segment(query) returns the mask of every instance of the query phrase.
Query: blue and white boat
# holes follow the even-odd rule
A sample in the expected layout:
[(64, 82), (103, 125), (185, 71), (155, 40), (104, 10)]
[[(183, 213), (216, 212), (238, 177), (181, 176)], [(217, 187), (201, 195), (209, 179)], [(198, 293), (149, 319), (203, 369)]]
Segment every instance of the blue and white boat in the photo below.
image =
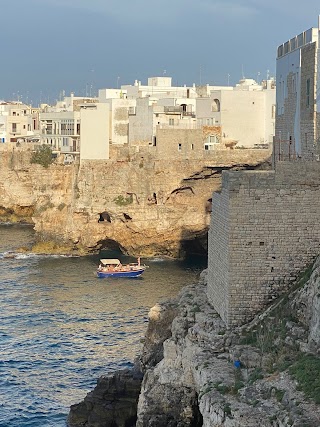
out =
[(119, 259), (100, 259), (100, 263), (97, 272), (97, 276), (100, 278), (107, 278), (111, 277), (118, 278), (135, 278), (141, 276), (147, 267), (146, 265), (141, 265), (139, 257), (137, 263), (133, 263), (122, 265)]

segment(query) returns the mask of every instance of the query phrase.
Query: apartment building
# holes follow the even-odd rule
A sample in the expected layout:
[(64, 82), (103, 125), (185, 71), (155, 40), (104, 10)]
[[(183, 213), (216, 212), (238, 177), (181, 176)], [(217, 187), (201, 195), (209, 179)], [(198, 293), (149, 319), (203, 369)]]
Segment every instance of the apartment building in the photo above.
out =
[(28, 105), (18, 102), (2, 102), (0, 105), (0, 143), (13, 142), (19, 142), (27, 139), (33, 137), (38, 130), (37, 110)]

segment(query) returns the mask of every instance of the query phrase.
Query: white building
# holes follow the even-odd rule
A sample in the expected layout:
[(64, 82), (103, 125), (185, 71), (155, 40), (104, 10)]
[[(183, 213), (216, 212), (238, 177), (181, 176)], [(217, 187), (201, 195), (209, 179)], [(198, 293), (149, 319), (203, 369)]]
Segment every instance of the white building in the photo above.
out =
[(98, 101), (97, 99), (88, 97), (76, 97), (72, 92), (69, 97), (66, 97), (62, 100), (57, 102), (55, 106), (41, 105), (42, 109), (39, 114), (41, 143), (50, 145), (53, 151), (64, 153), (79, 153), (80, 149), (80, 109), (82, 105), (91, 105)]
[(136, 80), (133, 85), (122, 85), (121, 88), (124, 92), (125, 91), (128, 99), (134, 99), (148, 97), (154, 97), (158, 99), (163, 98), (195, 98), (198, 96), (197, 94), (195, 85), (187, 87), (186, 85), (182, 86), (172, 86), (172, 78), (163, 76), (161, 77), (152, 77), (148, 78), (148, 85), (142, 85), (141, 82)]
[(195, 114), (195, 99), (185, 98), (157, 98), (151, 97), (138, 98), (136, 101), (136, 107), (129, 112), (129, 143), (133, 145), (156, 145), (156, 134), (158, 128), (185, 129), (194, 129), (197, 125)]
[(127, 99), (126, 95), (126, 91), (121, 89), (100, 89), (99, 92), (99, 103), (105, 103), (109, 105), (109, 117), (110, 139), (110, 143), (115, 144), (127, 144), (129, 139), (129, 113), (136, 105), (136, 99)]
[[(230, 87), (211, 90), (209, 97), (198, 97), (196, 100), (196, 111), (199, 126), (214, 126), (221, 127), (221, 135), (220, 148), (230, 147), (245, 148), (259, 148), (271, 146), (273, 141), (275, 121), (275, 101), (276, 97), (275, 84), (273, 80), (264, 81), (262, 84), (257, 84), (253, 79), (243, 79), (234, 87)], [(214, 149), (214, 140), (211, 148)]]
[(41, 143), (50, 145), (53, 151), (65, 153), (74, 153), (79, 152), (80, 132), (80, 111), (60, 111), (56, 112), (40, 112), (40, 129)]

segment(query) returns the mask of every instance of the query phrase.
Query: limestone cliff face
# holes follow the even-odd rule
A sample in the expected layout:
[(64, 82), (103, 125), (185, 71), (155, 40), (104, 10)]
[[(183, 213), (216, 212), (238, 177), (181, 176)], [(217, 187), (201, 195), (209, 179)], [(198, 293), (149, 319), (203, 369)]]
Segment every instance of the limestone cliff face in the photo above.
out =
[[(137, 427), (158, 426), (251, 427), (278, 427), (301, 426), (318, 427), (320, 419), (320, 395), (315, 392), (311, 398), (307, 386), (303, 394), (304, 385), (298, 383), (300, 367), (308, 360), (310, 370), (315, 369), (308, 381), (314, 381), (314, 387), (319, 387), (320, 375), (317, 369), (320, 359), (312, 355), (306, 355), (305, 350), (320, 354), (319, 329), (319, 260), (310, 280), (298, 293), (279, 301), (259, 316), (250, 324), (238, 329), (227, 330), (221, 319), (206, 300), (206, 276), (204, 272), (199, 284), (185, 288), (180, 295), (177, 305), (178, 312), (172, 323), (171, 330), (172, 336), (163, 342), (164, 356), (160, 363), (146, 369), (142, 385), (138, 404)], [(300, 308), (298, 316), (306, 320), (303, 324), (296, 316), (296, 311), (292, 311), (292, 306)], [(161, 308), (162, 312), (173, 309), (165, 304)], [(171, 405), (166, 403), (177, 394), (178, 399), (174, 398)]]
[(105, 247), (113, 248), (118, 247), (125, 253), (144, 256), (166, 255), (178, 258), (184, 251), (184, 243), (205, 237), (208, 229), (210, 213), (210, 203), (212, 192), (219, 189), (221, 170), (225, 168), (253, 168), (264, 162), (268, 153), (258, 151), (250, 156), (249, 150), (237, 150), (236, 154), (228, 152), (215, 160), (178, 160), (174, 161), (158, 160), (147, 154), (138, 154), (131, 156), (130, 160), (111, 160), (104, 162), (97, 161), (71, 165), (52, 164), (46, 169), (39, 165), (30, 165), (30, 151), (0, 151), (0, 213), (24, 213), (31, 216), (39, 237), (58, 242), (74, 250), (89, 252)]

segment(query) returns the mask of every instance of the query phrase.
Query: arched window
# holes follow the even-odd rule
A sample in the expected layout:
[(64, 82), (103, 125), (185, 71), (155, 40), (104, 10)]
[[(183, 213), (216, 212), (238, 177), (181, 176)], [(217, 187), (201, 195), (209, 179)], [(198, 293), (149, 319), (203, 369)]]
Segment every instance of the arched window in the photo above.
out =
[(220, 101), (218, 99), (214, 99), (212, 102), (211, 107), (211, 111), (214, 112), (220, 112)]

